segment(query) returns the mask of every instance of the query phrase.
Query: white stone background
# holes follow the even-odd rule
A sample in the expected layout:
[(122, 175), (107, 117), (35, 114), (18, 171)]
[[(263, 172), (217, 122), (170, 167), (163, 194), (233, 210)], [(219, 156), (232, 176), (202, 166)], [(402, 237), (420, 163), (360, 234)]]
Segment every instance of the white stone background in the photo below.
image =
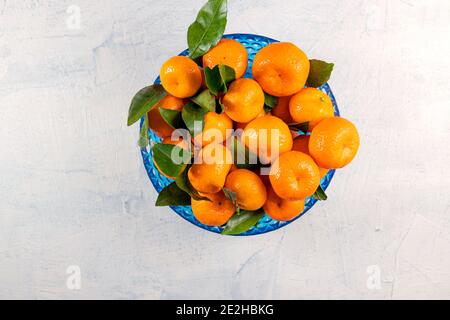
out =
[[(363, 142), (358, 157), (350, 166), (337, 174), (328, 192), (329, 200), (316, 206), (310, 213), (295, 223), (277, 232), (250, 238), (228, 238), (205, 232), (184, 221), (168, 209), (155, 209), (156, 194), (145, 173), (137, 145), (138, 127), (126, 128), (128, 105), (134, 93), (154, 79), (162, 62), (186, 48), (186, 30), (205, 0), (122, 0), (22, 1), (0, 0), (0, 298), (55, 299), (173, 299), (177, 298), (260, 299), (357, 299), (450, 298), (450, 146), (450, 2), (445, 0), (313, 1), (230, 0), (227, 32), (255, 33), (297, 43), (312, 57), (333, 61), (336, 65), (331, 84), (344, 116), (356, 122)], [(68, 290), (66, 269), (71, 265), (81, 266), (81, 290)], [(70, 5), (80, 9), (81, 26), (74, 29)], [(371, 273), (379, 267), (381, 286), (371, 286)]]

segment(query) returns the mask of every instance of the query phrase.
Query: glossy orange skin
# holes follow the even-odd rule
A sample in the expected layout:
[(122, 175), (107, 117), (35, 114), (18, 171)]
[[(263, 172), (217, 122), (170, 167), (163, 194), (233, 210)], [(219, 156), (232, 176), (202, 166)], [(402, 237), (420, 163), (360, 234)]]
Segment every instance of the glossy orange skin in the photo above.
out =
[(358, 151), (360, 144), (360, 138), (357, 130), (353, 123), (343, 118), (335, 117), (323, 120), (315, 127), (311, 134), (309, 145), (309, 152), (319, 166), (328, 169), (337, 169), (342, 168), (349, 164), (355, 157)]
[(172, 134), (175, 129), (165, 122), (160, 113), (159, 108), (162, 108), (172, 110), (177, 110), (181, 111), (185, 103), (183, 100), (169, 95), (165, 97), (151, 109), (148, 113), (148, 120), (150, 129), (154, 131), (156, 135), (162, 138), (168, 137), (172, 135)]
[(289, 104), (289, 108), (291, 116), (295, 123), (302, 123), (309, 122), (309, 131), (312, 131), (317, 124), (324, 119), (334, 117), (334, 110), (332, 102), (329, 96), (325, 93), (315, 88), (305, 88), (292, 97)]
[(289, 108), (289, 104), (291, 97), (292, 96), (287, 96), (289, 97), (282, 97), (278, 98), (278, 102), (276, 106), (271, 110), (271, 114), (281, 119), (286, 123), (289, 124), (294, 123), (294, 122), (291, 116)]
[(302, 200), (314, 194), (319, 186), (320, 182), (320, 174), (319, 169), (315, 162), (309, 155), (296, 151), (291, 151), (281, 155), (274, 163), (271, 168), (270, 177), (271, 184), (276, 194), (281, 198), (287, 200)]
[(162, 85), (167, 92), (172, 95), (179, 98), (186, 98), (194, 96), (200, 88), (202, 84), (202, 76), (201, 71), (197, 64), (191, 59), (187, 57), (177, 56), (169, 59), (163, 64), (160, 73), (160, 77)]
[(194, 163), (188, 171), (188, 178), (193, 188), (201, 193), (212, 194), (217, 193), (223, 189), (228, 174), (232, 165), (232, 156), (230, 151), (224, 146), (220, 144), (210, 144), (203, 148), (196, 157), (196, 161), (200, 160), (204, 163)]
[[(248, 124), (249, 123), (244, 123), (234, 122), (234, 129), (236, 130), (240, 129), (244, 130), (245, 128)], [(258, 118), (268, 115), (268, 113), (267, 115), (264, 109), (263, 109), (261, 113), (257, 115), (259, 116), (255, 117)]]
[(199, 222), (205, 225), (210, 226), (221, 226), (227, 223), (235, 213), (236, 210), (234, 204), (230, 200), (226, 198), (225, 194), (222, 191), (215, 194), (211, 194), (205, 195), (212, 201), (202, 200), (198, 201), (193, 199), (191, 199), (192, 210), (194, 215)]
[[(242, 141), (249, 150), (259, 155), (260, 159), (266, 162), (266, 163), (278, 157), (278, 155), (289, 151), (292, 149), (293, 139), (290, 131), (288, 125), (278, 118), (270, 115), (267, 115), (251, 121), (246, 127), (242, 136)], [(272, 151), (272, 137), (278, 148), (279, 154), (272, 154), (278, 150)]]
[(229, 174), (226, 180), (225, 187), (226, 188), (236, 193), (237, 197), (237, 202), (240, 208), (244, 210), (254, 211), (262, 208), (267, 199), (266, 188), (259, 176), (251, 171), (244, 169), (239, 169), (234, 171)]
[(268, 193), (267, 200), (263, 208), (267, 215), (273, 219), (279, 221), (291, 221), (302, 213), (304, 209), (305, 205), (305, 200), (297, 200), (291, 201), (280, 198), (275, 192), (272, 187), (268, 187)]
[(241, 78), (234, 81), (230, 86), (222, 101), (225, 109), (225, 113), (234, 121), (242, 123), (246, 123), (256, 118), (264, 109), (264, 93), (259, 84), (254, 80), (245, 78)]
[(226, 140), (231, 136), (233, 127), (233, 121), (224, 113), (218, 114), (215, 112), (210, 112), (205, 115), (204, 120), (204, 127), (202, 135), (198, 135), (195, 139), (195, 144), (205, 146), (211, 143), (220, 143)]
[(219, 43), (203, 56), (203, 66), (206, 67), (213, 68), (219, 64), (223, 64), (228, 66), (234, 69), (236, 74), (236, 79), (241, 78), (246, 71), (248, 64), (248, 54), (246, 48), (242, 44), (235, 40), (229, 39), (222, 39)]
[[(292, 150), (302, 152), (306, 154), (310, 155), (309, 150), (309, 143), (310, 137), (306, 135), (295, 137)], [(321, 178), (325, 177), (327, 174), (329, 170), (324, 168), (319, 167), (320, 174)]]
[(255, 57), (252, 68), (253, 77), (262, 87), (265, 92), (277, 97), (290, 96), (301, 90), (305, 86), (310, 70), (310, 63), (308, 58), (304, 52), (294, 44), (286, 42), (280, 42), (268, 45), (259, 51)]

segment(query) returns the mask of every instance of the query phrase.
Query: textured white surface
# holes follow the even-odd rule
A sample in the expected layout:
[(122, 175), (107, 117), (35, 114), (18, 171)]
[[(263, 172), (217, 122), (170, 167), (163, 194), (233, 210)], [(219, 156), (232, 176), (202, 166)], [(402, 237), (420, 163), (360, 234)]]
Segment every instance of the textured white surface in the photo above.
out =
[[(329, 201), (317, 205), (310, 214), (279, 232), (251, 238), (224, 238), (195, 228), (167, 209), (154, 209), (156, 195), (145, 173), (136, 143), (139, 129), (125, 126), (129, 101), (136, 91), (154, 80), (162, 61), (186, 48), (186, 29), (205, 0), (140, 0), (16, 1), (0, 0), (0, 298), (63, 299), (86, 298), (153, 299), (194, 298), (316, 298), (349, 299), (450, 298), (450, 63), (450, 4), (447, 0), (321, 1), (230, 1), (227, 33), (240, 32), (257, 33), (297, 43), (312, 57), (336, 62), (336, 68), (331, 83), (344, 116), (354, 121), (360, 130), (362, 146), (358, 157), (352, 165), (337, 174), (329, 191)], [(68, 290), (66, 269), (72, 265), (81, 266), (81, 290)], [(76, 28), (77, 5), (80, 10), (81, 28)], [(381, 285), (372, 285), (380, 270)]]

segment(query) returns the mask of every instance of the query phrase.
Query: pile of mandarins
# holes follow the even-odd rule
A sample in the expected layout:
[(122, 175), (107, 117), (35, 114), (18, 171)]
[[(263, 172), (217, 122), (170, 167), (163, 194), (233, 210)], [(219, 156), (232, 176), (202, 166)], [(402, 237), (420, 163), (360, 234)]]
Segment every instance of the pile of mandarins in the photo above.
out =
[[(170, 139), (175, 128), (165, 121), (159, 112), (163, 109), (182, 111), (187, 100), (206, 88), (204, 68), (212, 69), (218, 65), (226, 65), (234, 70), (235, 80), (231, 82), (225, 92), (214, 97), (223, 108), (205, 113), (203, 133), (192, 138), (192, 142), (201, 149), (194, 157), (208, 157), (207, 161), (190, 166), (187, 173), (190, 184), (203, 198), (191, 200), (193, 213), (200, 222), (209, 226), (221, 226), (227, 223), (238, 210), (254, 211), (263, 208), (266, 214), (278, 221), (290, 221), (303, 212), (306, 198), (312, 196), (320, 186), (320, 182), (329, 170), (342, 168), (350, 163), (357, 153), (360, 142), (356, 127), (348, 120), (335, 116), (331, 99), (319, 89), (305, 86), (310, 72), (310, 61), (304, 52), (292, 43), (282, 42), (270, 44), (259, 51), (255, 57), (252, 69), (253, 78), (243, 78), (248, 66), (248, 55), (244, 46), (236, 40), (224, 39), (202, 56), (202, 67), (191, 58), (179, 56), (171, 58), (163, 64), (160, 74), (161, 83), (167, 95), (148, 112), (148, 126), (163, 140), (163, 144), (175, 144), (184, 149), (192, 147), (190, 142)], [(242, 129), (244, 133), (239, 137), (241, 144), (264, 159), (265, 163), (271, 164), (270, 174), (264, 177), (259, 170), (240, 169), (238, 165), (230, 163), (231, 153), (226, 143), (230, 136), (231, 129)], [(307, 124), (304, 135), (292, 129), (294, 124)], [(276, 105), (268, 110), (266, 103), (267, 96), (275, 97)], [(222, 132), (221, 138), (208, 136), (207, 132), (214, 129)], [(277, 131), (276, 137), (261, 138), (262, 133), (273, 132)], [(271, 154), (271, 143), (276, 143), (280, 154)], [(236, 196), (234, 200), (229, 197), (230, 192)]]

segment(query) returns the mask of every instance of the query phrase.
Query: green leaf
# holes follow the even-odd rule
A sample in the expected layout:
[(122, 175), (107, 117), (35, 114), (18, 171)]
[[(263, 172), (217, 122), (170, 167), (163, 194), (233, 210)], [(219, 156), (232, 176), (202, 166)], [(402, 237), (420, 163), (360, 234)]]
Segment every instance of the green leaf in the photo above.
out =
[(234, 215), (228, 222), (225, 228), (222, 233), (222, 235), (238, 235), (246, 232), (256, 225), (260, 219), (264, 216), (264, 211), (261, 209), (257, 211), (242, 211)]
[(310, 73), (306, 85), (310, 87), (318, 88), (325, 84), (330, 78), (334, 67), (334, 63), (328, 63), (324, 61), (318, 60), (310, 60)]
[(201, 132), (194, 132), (196, 128), (195, 127), (195, 122), (201, 122), (201, 127), (198, 128), (198, 131), (200, 128), (202, 132), (204, 127), (204, 117), (209, 111), (191, 102), (192, 103), (189, 103), (185, 106), (184, 107), (182, 111), (182, 118), (187, 128), (191, 133), (192, 136), (195, 136)]
[(209, 90), (205, 90), (199, 94), (191, 99), (191, 100), (199, 106), (206, 110), (213, 112), (215, 111), (216, 102), (215, 98), (211, 93)]
[(206, 67), (204, 70), (205, 76), (205, 81), (208, 88), (213, 95), (217, 96), (221, 93), (227, 93), (227, 85), (231, 82), (235, 80), (235, 73), (234, 69), (225, 65), (221, 64), (222, 65), (217, 65), (213, 68)]
[(176, 110), (172, 110), (163, 108), (159, 108), (160, 113), (165, 122), (175, 129), (179, 129), (179, 128), (183, 127), (183, 122), (181, 114), (181, 111)]
[(200, 195), (197, 190), (194, 189), (190, 183), (188, 177), (188, 173), (189, 167), (187, 167), (177, 178), (175, 182), (179, 188), (190, 195), (194, 200), (201, 201), (201, 200), (206, 201), (211, 201), (209, 198), (200, 196)]
[(236, 74), (234, 69), (233, 68), (223, 64), (219, 64), (218, 66), (220, 74), (220, 75), (225, 86), (225, 89), (227, 89), (227, 85), (235, 80), (236, 80)]
[(187, 206), (191, 205), (191, 198), (188, 194), (178, 187), (176, 183), (174, 182), (162, 190), (158, 196), (156, 203), (156, 207), (169, 206)]
[(218, 43), (222, 37), (226, 27), (227, 21), (227, 0), (209, 0), (202, 8), (199, 12), (195, 21), (190, 26), (188, 30), (187, 40), (191, 58), (195, 59), (202, 56)]
[(307, 133), (309, 129), (309, 122), (306, 122), (302, 123), (293, 123), (288, 125), (291, 130), (293, 130), (302, 131), (303, 133)]
[(229, 189), (225, 188), (223, 188), (223, 191), (226, 197), (232, 202), (236, 209), (236, 212), (240, 213), (240, 208), (237, 202), (237, 196), (236, 192), (233, 191)]
[(250, 151), (243, 143), (239, 141), (239, 139), (235, 137), (231, 145), (235, 164), (238, 169), (256, 169), (258, 166), (258, 160), (257, 155)]
[(219, 67), (215, 67), (212, 69), (208, 67), (207, 66), (204, 70), (205, 74), (205, 79), (206, 85), (213, 95), (217, 96), (222, 88), (222, 82), (220, 78), (220, 76)]
[(205, 76), (205, 82), (208, 88), (213, 95), (217, 96), (222, 89), (223, 91), (221, 76), (220, 77), (220, 72), (218, 66), (217, 66), (212, 69), (208, 67), (207, 66), (204, 70)]
[(316, 191), (312, 197), (315, 199), (320, 201), (324, 201), (328, 199), (328, 198), (325, 192), (321, 186), (319, 185), (318, 189)]
[(139, 91), (134, 97), (130, 105), (127, 124), (130, 126), (139, 120), (154, 106), (164, 98), (167, 94), (161, 85), (153, 85), (144, 88)]
[(147, 148), (147, 147), (149, 144), (148, 131), (149, 127), (148, 122), (148, 117), (145, 117), (145, 120), (143, 124), (142, 125), (140, 132), (140, 137), (138, 141), (138, 146), (141, 148)]
[(278, 102), (278, 98), (266, 93), (264, 93), (265, 99), (265, 112), (267, 113), (271, 111), (271, 110), (277, 106)]
[[(158, 167), (160, 171), (169, 177), (178, 177), (183, 171), (186, 167), (186, 163), (190, 162), (191, 156), (189, 152), (177, 146), (173, 145), (159, 143), (154, 145), (152, 149), (153, 155), (153, 159), (155, 163)], [(172, 158), (176, 155), (179, 159)]]

